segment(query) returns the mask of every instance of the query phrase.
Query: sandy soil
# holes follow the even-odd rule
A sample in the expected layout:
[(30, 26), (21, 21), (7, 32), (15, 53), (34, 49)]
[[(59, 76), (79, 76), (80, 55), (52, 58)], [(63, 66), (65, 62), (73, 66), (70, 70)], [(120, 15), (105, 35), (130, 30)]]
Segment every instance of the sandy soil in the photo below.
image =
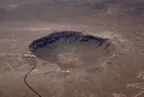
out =
[[(44, 97), (144, 97), (144, 65), (143, 67), (144, 59), (144, 44), (143, 46), (144, 38), (144, 13), (140, 12), (143, 7), (138, 8), (143, 5), (142, 0), (137, 1), (133, 0), (131, 2), (122, 0), (121, 2), (118, 0), (110, 0), (112, 3), (103, 3), (106, 7), (102, 8), (92, 7), (94, 3), (95, 4), (100, 3), (108, 0), (87, 0), (90, 3), (86, 3), (86, 0), (82, 3), (81, 4), (81, 0), (77, 3), (71, 0), (71, 3), (60, 2), (45, 8), (42, 5), (47, 2), (43, 2), (45, 3), (24, 4), (17, 8), (13, 8), (8, 6), (8, 0), (3, 5), (7, 8), (5, 19), (2, 17), (4, 21), (1, 21), (0, 30), (0, 72), (0, 97), (38, 97), (30, 89), (26, 87), (23, 81), (24, 76), (32, 67), (28, 61), (24, 60), (24, 54), (28, 54), (28, 47), (29, 43), (35, 39), (48, 34), (54, 31), (65, 30), (69, 30), (82, 31), (90, 34), (117, 39), (117, 43), (119, 47), (117, 52), (112, 59), (105, 63), (104, 71), (100, 72), (95, 71), (90, 73), (91, 72), (82, 72), (74, 71), (70, 74), (66, 74), (60, 70), (58, 68), (55, 64), (51, 64), (37, 59), (37, 68), (32, 72), (28, 78), (28, 83), (40, 93)], [(117, 1), (118, 3), (113, 2)]]

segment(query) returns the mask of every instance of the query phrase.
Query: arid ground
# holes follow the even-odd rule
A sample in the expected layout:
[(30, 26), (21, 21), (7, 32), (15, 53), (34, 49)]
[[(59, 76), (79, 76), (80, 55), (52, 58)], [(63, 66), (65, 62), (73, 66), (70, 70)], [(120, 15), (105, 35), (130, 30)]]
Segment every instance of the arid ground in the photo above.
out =
[(28, 49), (28, 45), (34, 40), (38, 38), (53, 32), (56, 31), (68, 30), (79, 31), (97, 36), (110, 38), (115, 42), (118, 48), (112, 58), (110, 55), (108, 60), (102, 63), (104, 64), (104, 70), (100, 71), (95, 70), (90, 72), (84, 71), (75, 70), (67, 74), (58, 69), (58, 67), (56, 64), (52, 64), (48, 62), (37, 59), (36, 61), (37, 65), (36, 69), (29, 75), (27, 80), (30, 85), (43, 97), (144, 97), (144, 10), (144, 0), (34, 0), (1, 0), (0, 3), (0, 97), (39, 97), (34, 93), (24, 84), (23, 80), (26, 73), (32, 68), (31, 61), (26, 60), (25, 57), (29, 52)]

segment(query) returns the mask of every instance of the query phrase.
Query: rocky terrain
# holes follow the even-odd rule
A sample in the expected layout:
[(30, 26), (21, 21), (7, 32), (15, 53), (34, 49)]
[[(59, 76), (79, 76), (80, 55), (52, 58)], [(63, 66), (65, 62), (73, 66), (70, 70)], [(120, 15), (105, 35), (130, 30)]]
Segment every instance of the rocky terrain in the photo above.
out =
[(118, 48), (114, 56), (104, 63), (104, 70), (100, 71), (94, 68), (89, 71), (85, 71), (79, 72), (79, 70), (73, 70), (67, 73), (62, 70), (60, 70), (57, 64), (52, 64), (46, 61), (43, 61), (37, 58), (36, 61), (37, 66), (35, 70), (28, 76), (28, 83), (40, 94), (44, 97), (144, 97), (144, 54), (144, 44), (143, 46), (144, 38), (144, 0), (34, 0), (1, 0), (0, 3), (0, 82), (0, 97), (39, 97), (34, 93), (24, 84), (23, 80), (26, 73), (32, 68), (33, 64), (33, 60), (26, 58), (29, 53), (28, 46), (32, 41), (45, 35), (47, 35), (55, 31), (61, 31), (66, 30), (79, 31), (96, 36), (102, 37), (106, 37), (112, 39), (116, 43)]

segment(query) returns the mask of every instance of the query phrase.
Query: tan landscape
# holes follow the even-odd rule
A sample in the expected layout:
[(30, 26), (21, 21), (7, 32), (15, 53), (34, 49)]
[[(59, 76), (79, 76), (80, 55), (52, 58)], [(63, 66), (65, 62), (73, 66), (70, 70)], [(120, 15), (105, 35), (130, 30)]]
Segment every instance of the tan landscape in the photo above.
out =
[[(34, 40), (49, 34), (55, 31), (61, 31), (65, 30), (72, 31), (79, 31), (88, 34), (100, 37), (105, 37), (111, 39), (116, 45), (117, 49), (113, 55), (109, 56), (109, 58), (103, 62), (104, 69), (102, 70), (82, 71), (78, 69), (73, 70), (67, 73), (60, 69), (57, 64), (52, 64), (49, 62), (41, 60), (37, 57), (36, 62), (37, 66), (28, 77), (27, 81), (31, 87), (32, 87), (43, 97), (144, 97), (144, 40), (144, 0), (35, 0), (35, 2), (31, 0), (1, 0), (0, 5), (0, 72), (0, 97), (39, 97), (25, 85), (23, 80), (25, 75), (32, 67), (33, 62), (31, 60), (27, 60), (25, 56), (29, 55), (29, 50), (28, 45)], [(102, 61), (104, 57), (99, 57)], [(98, 64), (94, 64), (97, 66)]]

